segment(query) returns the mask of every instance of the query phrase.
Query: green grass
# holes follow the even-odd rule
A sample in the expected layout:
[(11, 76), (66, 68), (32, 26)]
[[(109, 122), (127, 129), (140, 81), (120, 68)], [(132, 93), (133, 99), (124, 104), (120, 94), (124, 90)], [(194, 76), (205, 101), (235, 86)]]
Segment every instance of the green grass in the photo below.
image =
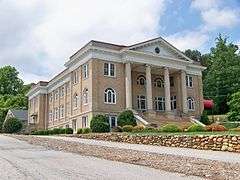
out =
[(182, 132), (172, 133), (156, 132), (150, 132), (134, 133), (129, 133), (127, 134), (134, 135), (158, 135), (162, 136), (171, 135), (180, 135), (178, 136), (185, 135), (189, 136), (204, 135), (240, 135), (240, 132), (238, 131), (226, 131), (220, 132), (214, 131), (216, 132)]

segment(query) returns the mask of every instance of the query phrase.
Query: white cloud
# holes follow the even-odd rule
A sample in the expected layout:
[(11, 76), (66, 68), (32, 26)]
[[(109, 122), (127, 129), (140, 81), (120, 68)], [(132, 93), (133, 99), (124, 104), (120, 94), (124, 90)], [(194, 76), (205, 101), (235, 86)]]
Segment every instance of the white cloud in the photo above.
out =
[(77, 50), (86, 43), (92, 39), (101, 40), (116, 43), (125, 44), (129, 44), (150, 38), (158, 36), (159, 21), (165, 9), (165, 5), (164, 0), (107, 0), (97, 1), (99, 0), (72, 0), (70, 4), (68, 0), (42, 0), (44, 1), (31, 0), (20, 2), (16, 0), (2, 0), (0, 3), (0, 24), (7, 24), (11, 22), (11, 28), (4, 26), (0, 26), (0, 55), (0, 65), (11, 64), (17, 67), (20, 71), (22, 76), (27, 83), (34, 80), (48, 79), (61, 70), (65, 61)]
[(215, 7), (218, 7), (221, 2), (221, 0), (193, 0), (191, 4), (191, 7), (194, 8), (201, 10), (204, 10)]
[(172, 44), (176, 47), (181, 50), (192, 49), (200, 49), (208, 40), (208, 35), (199, 31), (185, 31), (187, 32), (182, 32), (171, 35), (166, 37), (166, 40)]

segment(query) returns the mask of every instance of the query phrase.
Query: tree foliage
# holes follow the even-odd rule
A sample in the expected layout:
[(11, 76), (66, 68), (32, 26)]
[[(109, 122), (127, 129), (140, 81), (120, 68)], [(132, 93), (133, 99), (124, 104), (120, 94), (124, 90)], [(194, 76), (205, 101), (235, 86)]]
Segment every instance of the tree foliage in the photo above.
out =
[(3, 132), (8, 133), (16, 133), (20, 131), (21, 131), (21, 130), (23, 126), (22, 122), (20, 121), (16, 118), (8, 118), (3, 124), (3, 128), (2, 126)]
[(233, 121), (240, 121), (240, 91), (237, 92), (231, 95), (230, 99), (228, 103), (230, 111), (229, 110), (228, 116), (228, 120)]
[(118, 117), (117, 120), (117, 124), (122, 127), (126, 125), (130, 125), (135, 126), (137, 125), (136, 120), (134, 117), (134, 115), (132, 111), (130, 110), (126, 110), (122, 112), (121, 112)]
[(219, 114), (228, 112), (227, 100), (230, 95), (236, 92), (240, 89), (240, 80), (239, 76), (240, 68), (240, 57), (237, 53), (238, 47), (232, 43), (228, 43), (226, 38), (220, 35), (216, 40), (216, 47), (211, 48), (211, 51), (209, 55), (208, 66), (207, 72), (205, 77), (203, 81), (204, 83), (204, 96), (210, 98), (214, 100), (215, 106), (214, 111)]

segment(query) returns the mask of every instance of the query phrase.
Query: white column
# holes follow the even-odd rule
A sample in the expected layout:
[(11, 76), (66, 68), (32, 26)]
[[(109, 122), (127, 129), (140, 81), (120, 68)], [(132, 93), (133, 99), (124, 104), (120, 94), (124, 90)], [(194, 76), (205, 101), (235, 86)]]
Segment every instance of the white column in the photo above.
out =
[(128, 109), (132, 109), (132, 85), (131, 70), (131, 65), (128, 61), (125, 65), (125, 80), (126, 96), (126, 108)]
[(188, 112), (187, 101), (187, 96), (186, 81), (186, 72), (182, 70), (181, 73), (181, 89), (182, 95), (181, 93), (182, 97), (182, 109), (183, 113), (187, 113)]
[(153, 110), (153, 106), (152, 93), (152, 88), (151, 73), (151, 68), (148, 64), (146, 67), (146, 86), (147, 102), (147, 110), (151, 110), (149, 111)]
[(171, 110), (170, 94), (170, 83), (169, 74), (169, 70), (166, 66), (164, 69), (164, 82), (165, 98), (165, 108), (166, 112), (170, 112)]

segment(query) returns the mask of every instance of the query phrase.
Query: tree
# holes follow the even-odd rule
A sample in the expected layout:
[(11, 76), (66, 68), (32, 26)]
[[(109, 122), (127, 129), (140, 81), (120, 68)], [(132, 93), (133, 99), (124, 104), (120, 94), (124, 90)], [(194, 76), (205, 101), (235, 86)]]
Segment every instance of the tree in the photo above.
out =
[(236, 92), (240, 89), (240, 78), (237, 77), (240, 71), (240, 57), (237, 53), (238, 47), (232, 43), (228, 43), (226, 38), (219, 35), (216, 39), (216, 46), (212, 48), (209, 55), (208, 66), (207, 72), (203, 81), (204, 89), (204, 96), (213, 99), (215, 104), (214, 112), (218, 114), (225, 114), (228, 110), (227, 100), (230, 95)]
[(101, 133), (108, 132), (110, 131), (110, 127), (109, 122), (106, 116), (102, 115), (97, 115), (93, 117), (90, 123), (90, 127), (92, 131), (92, 132)]
[(190, 58), (191, 59), (198, 62), (201, 62), (202, 58), (201, 52), (200, 52), (197, 50), (193, 50), (187, 49), (189, 50), (185, 50), (184, 54)]
[(16, 118), (8, 118), (3, 124), (3, 128), (2, 126), (3, 132), (8, 133), (16, 133), (20, 131), (21, 131), (21, 130), (23, 126), (22, 122), (20, 121)]
[(230, 110), (228, 114), (228, 120), (233, 121), (240, 121), (240, 91), (237, 92), (231, 95), (230, 100), (228, 102), (229, 108)]
[(117, 120), (117, 124), (122, 127), (126, 125), (130, 125), (135, 126), (137, 125), (136, 120), (132, 111), (131, 110), (127, 110), (122, 112), (121, 112), (118, 117)]
[(23, 81), (19, 78), (18, 77), (18, 72), (14, 67), (10, 66), (5, 66), (1, 68), (0, 69), (0, 95), (4, 95), (8, 94), (11, 95), (15, 95), (22, 91), (23, 85)]

